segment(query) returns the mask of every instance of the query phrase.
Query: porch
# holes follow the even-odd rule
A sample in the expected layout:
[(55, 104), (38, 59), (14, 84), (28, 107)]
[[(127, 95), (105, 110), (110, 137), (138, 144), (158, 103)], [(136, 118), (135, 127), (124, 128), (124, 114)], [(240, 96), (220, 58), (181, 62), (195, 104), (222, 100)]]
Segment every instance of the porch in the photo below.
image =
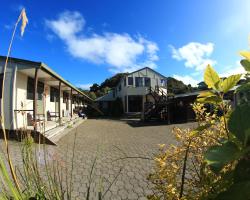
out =
[(14, 110), (13, 115), (12, 129), (15, 130), (26, 129), (41, 133), (48, 137), (50, 131), (66, 127), (78, 120), (78, 112), (83, 109), (87, 102), (91, 102), (92, 100), (77, 88), (50, 69), (46, 65), (42, 64), (38, 66), (17, 69), (16, 78), (14, 85), (13, 98), (13, 106)]

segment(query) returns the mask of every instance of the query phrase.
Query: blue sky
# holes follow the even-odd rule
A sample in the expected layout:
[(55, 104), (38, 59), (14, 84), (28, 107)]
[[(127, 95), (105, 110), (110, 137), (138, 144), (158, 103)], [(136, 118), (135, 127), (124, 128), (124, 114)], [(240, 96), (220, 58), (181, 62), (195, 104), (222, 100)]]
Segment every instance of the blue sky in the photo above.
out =
[(92, 0), (70, 1), (66, 0), (56, 1), (19, 1), (1, 0), (0, 23), (0, 33), (1, 37), (0, 50), (1, 56), (6, 54), (13, 26), (19, 14), (21, 8), (25, 6), (29, 23), (22, 38), (18, 32), (15, 39), (11, 55), (15, 57), (44, 62), (69, 81), (84, 88), (93, 83), (100, 83), (117, 72), (131, 71), (146, 66), (152, 67), (166, 76), (172, 76), (193, 85), (202, 80), (204, 67), (210, 62), (222, 76), (242, 72), (239, 62), (240, 58), (238, 54), (240, 50), (249, 48), (250, 19), (250, 0), (161, 0)]

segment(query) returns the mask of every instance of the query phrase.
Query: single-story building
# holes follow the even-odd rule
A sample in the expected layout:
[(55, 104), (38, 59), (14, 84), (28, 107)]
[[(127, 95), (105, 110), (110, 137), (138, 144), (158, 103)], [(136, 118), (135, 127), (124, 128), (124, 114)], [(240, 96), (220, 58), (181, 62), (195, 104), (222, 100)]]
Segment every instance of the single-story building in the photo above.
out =
[[(80, 90), (69, 82), (64, 79), (45, 64), (41, 62), (37, 62), (15, 58), (9, 58), (6, 74), (4, 93), (4, 108), (5, 118), (5, 128), (10, 131), (20, 130), (24, 128), (40, 132), (49, 130), (58, 126), (62, 123), (74, 119), (77, 115), (77, 110), (87, 102), (92, 102), (92, 99), (90, 98)], [(5, 56), (0, 56), (0, 69), (2, 72), (6, 58)], [(3, 71), (0, 76), (0, 90), (2, 90)], [(2, 96), (1, 99), (3, 101)]]

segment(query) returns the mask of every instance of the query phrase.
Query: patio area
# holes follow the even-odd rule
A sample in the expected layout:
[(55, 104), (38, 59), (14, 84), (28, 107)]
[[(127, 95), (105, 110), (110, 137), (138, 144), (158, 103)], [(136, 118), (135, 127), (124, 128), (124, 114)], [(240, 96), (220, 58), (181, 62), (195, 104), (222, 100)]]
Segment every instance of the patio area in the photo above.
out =
[[(58, 160), (70, 169), (74, 150), (74, 157), (73, 161), (74, 167), (72, 172), (73, 182), (73, 199), (86, 199), (87, 189), (90, 185), (90, 199), (98, 199), (98, 192), (106, 193), (104, 199), (112, 199), (116, 200), (123, 199), (129, 199), (133, 200), (140, 199), (146, 199), (146, 196), (151, 193), (152, 184), (147, 181), (147, 177), (154, 167), (154, 161), (151, 160), (158, 151), (158, 144), (166, 143), (168, 145), (176, 142), (171, 132), (174, 126), (183, 127), (192, 127), (196, 125), (192, 123), (173, 125), (163, 125), (132, 126), (131, 121), (121, 120), (95, 119), (89, 119), (75, 128), (67, 128), (62, 132), (67, 133), (57, 142), (57, 146), (48, 145), (47, 148), (51, 156)], [(19, 165), (20, 156), (18, 152), (20, 148), (19, 143), (11, 142), (11, 152), (15, 160), (15, 164)], [(95, 161), (92, 180), (89, 184), (90, 173), (92, 166)], [(142, 157), (147, 159), (133, 158), (135, 157)], [(112, 182), (112, 186), (108, 189)]]

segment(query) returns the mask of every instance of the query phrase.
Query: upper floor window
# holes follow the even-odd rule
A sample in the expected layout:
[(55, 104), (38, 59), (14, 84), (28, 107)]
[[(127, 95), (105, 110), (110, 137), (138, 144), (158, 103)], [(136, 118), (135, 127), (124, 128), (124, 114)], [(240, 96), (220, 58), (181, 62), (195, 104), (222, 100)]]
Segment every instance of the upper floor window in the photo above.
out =
[(151, 85), (151, 79), (149, 77), (145, 77), (144, 79), (145, 85), (146, 87), (150, 87)]
[[(27, 99), (33, 100), (34, 96), (33, 98), (34, 84), (34, 79), (30, 77), (28, 77), (27, 84)], [(44, 83), (40, 82), (38, 82), (37, 87), (37, 98), (38, 100), (42, 100), (43, 95), (44, 91)]]
[(128, 77), (128, 85), (134, 86), (133, 85), (133, 77)]
[(138, 87), (142, 87), (143, 85), (143, 78), (141, 77), (135, 77), (135, 86)]
[(167, 80), (165, 79), (161, 79), (161, 86), (167, 86)]
[(50, 102), (59, 102), (59, 90), (57, 88), (51, 87), (50, 88)]
[(119, 90), (120, 92), (121, 90), (121, 83), (118, 88)]

